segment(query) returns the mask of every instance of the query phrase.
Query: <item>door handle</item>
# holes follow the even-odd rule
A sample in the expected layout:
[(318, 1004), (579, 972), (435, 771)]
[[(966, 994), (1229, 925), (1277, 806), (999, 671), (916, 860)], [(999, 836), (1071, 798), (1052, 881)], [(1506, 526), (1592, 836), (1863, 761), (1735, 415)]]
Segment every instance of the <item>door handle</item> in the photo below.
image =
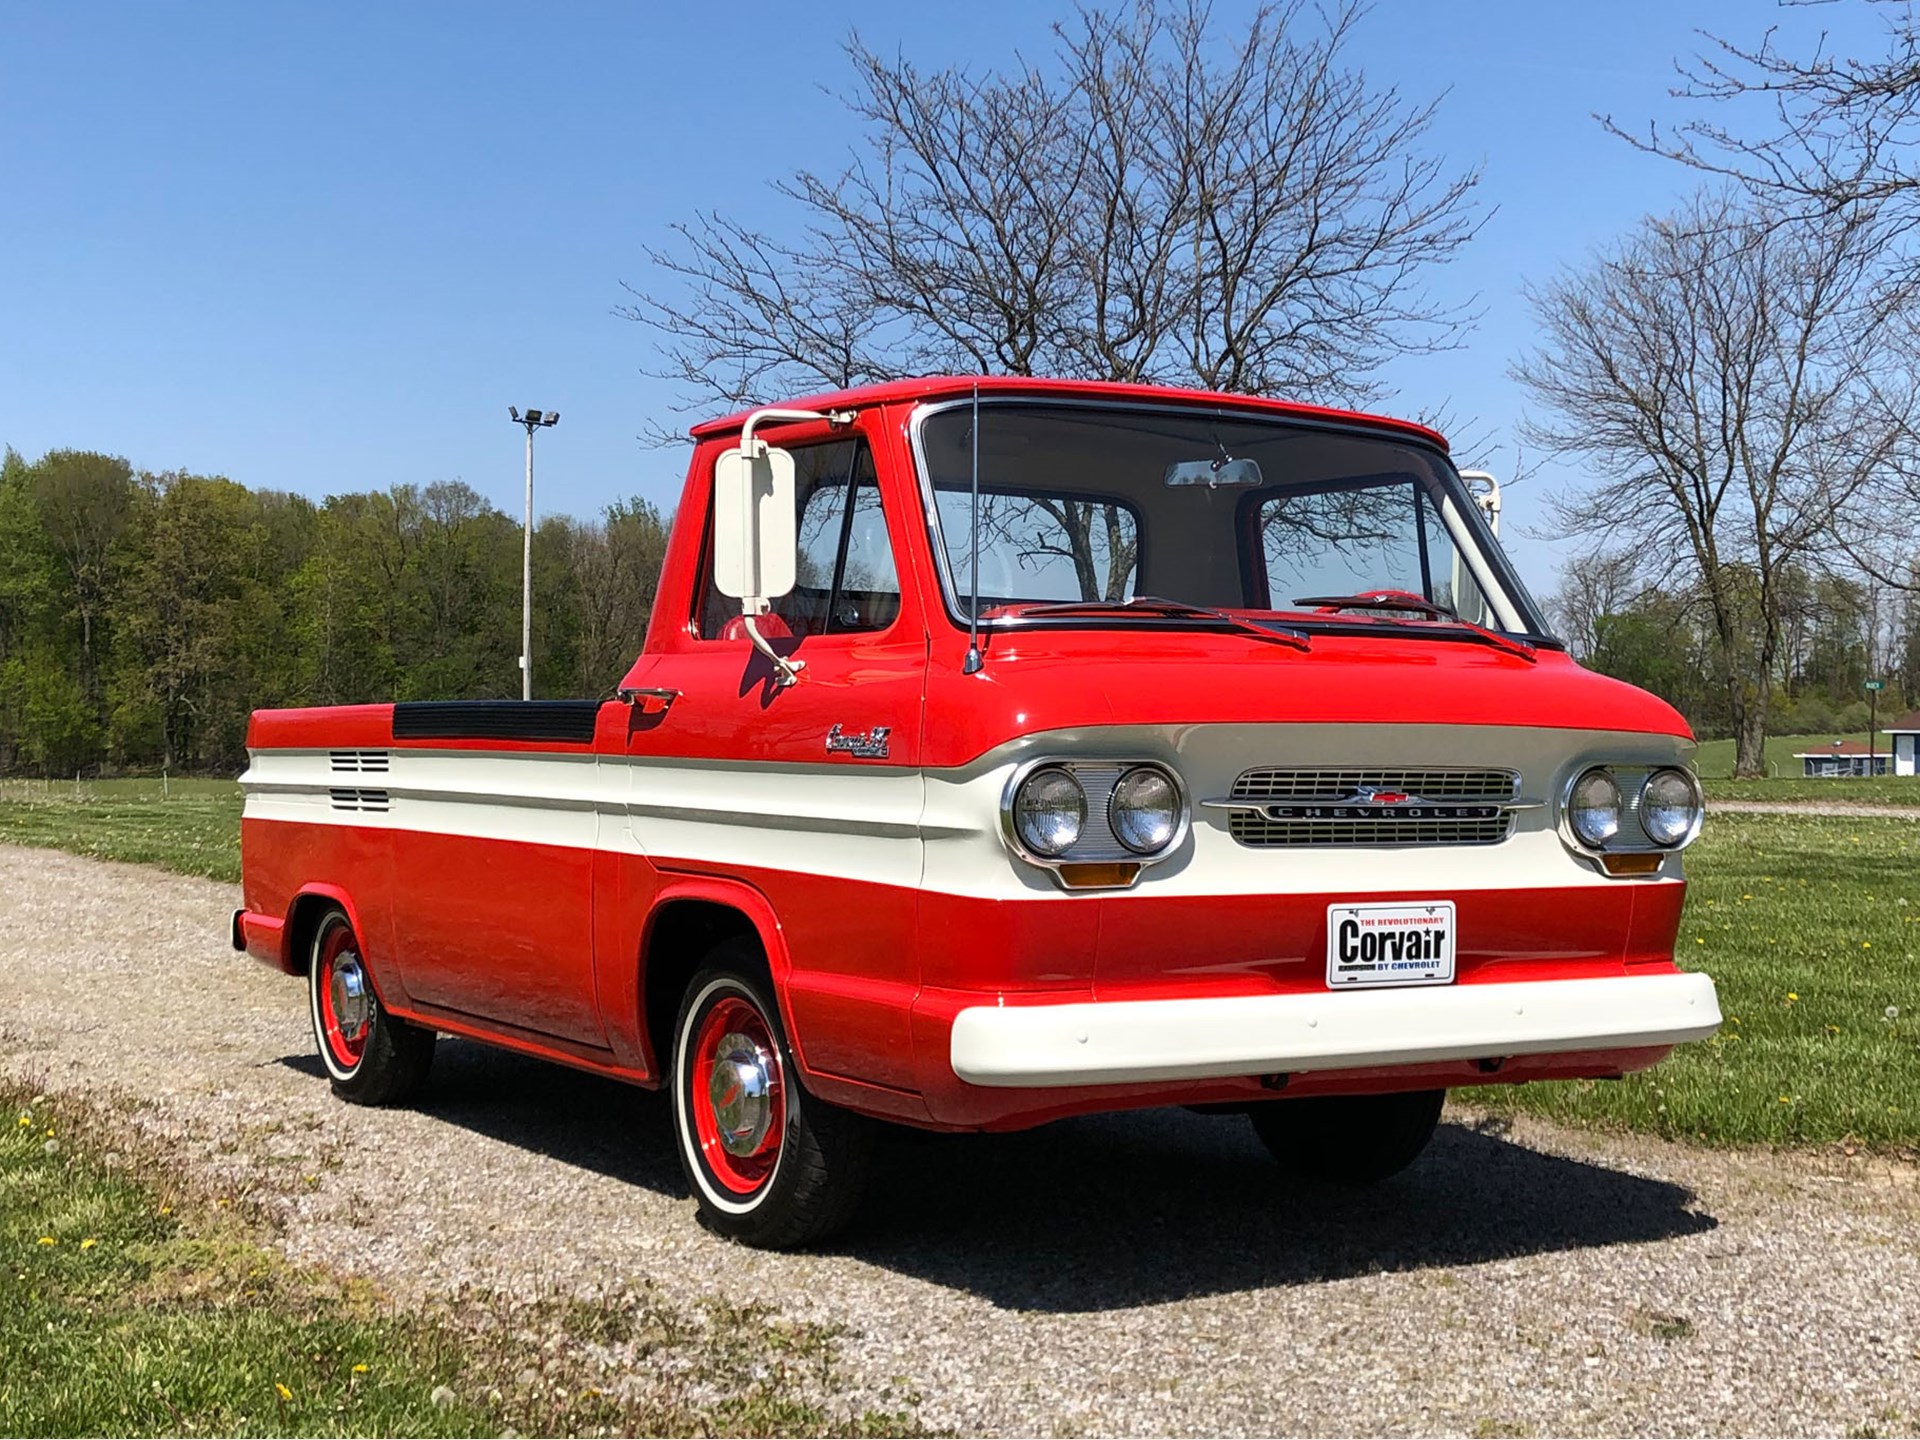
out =
[(617, 699), (632, 706), (629, 725), (629, 733), (649, 722), (657, 724), (663, 719), (682, 693), (678, 690), (666, 687), (623, 687), (617, 691)]

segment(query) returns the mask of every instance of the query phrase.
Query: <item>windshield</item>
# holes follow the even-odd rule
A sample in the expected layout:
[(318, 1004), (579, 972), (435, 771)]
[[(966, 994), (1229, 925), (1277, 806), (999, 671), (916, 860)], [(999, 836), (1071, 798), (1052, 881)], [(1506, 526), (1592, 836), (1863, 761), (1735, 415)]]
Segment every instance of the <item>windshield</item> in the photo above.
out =
[[(1247, 416), (982, 401), (980, 405), (978, 594), (984, 623), (1011, 618), (1020, 607), (1165, 602), (1217, 610), (1311, 613), (1339, 600), (1395, 591), (1427, 603), (1399, 617), (1431, 618), (1434, 606), (1495, 631), (1542, 636), (1546, 629), (1452, 466), (1440, 452), (1414, 440)], [(973, 407), (965, 402), (924, 412), (917, 437), (951, 612), (962, 620), (970, 605)], [(1364, 620), (1370, 607), (1354, 603), (1346, 612)]]

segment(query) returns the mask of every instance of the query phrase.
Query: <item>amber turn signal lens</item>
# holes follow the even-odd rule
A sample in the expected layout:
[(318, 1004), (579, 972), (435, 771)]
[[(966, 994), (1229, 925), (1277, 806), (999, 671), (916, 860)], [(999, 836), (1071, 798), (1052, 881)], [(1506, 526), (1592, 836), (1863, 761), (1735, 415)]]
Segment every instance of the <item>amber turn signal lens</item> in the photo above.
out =
[(1122, 888), (1132, 885), (1142, 868), (1141, 864), (1128, 862), (1106, 863), (1063, 863), (1056, 868), (1063, 885), (1071, 889)]
[(1608, 874), (1616, 876), (1643, 876), (1657, 874), (1663, 857), (1657, 853), (1609, 853), (1601, 856), (1601, 862)]

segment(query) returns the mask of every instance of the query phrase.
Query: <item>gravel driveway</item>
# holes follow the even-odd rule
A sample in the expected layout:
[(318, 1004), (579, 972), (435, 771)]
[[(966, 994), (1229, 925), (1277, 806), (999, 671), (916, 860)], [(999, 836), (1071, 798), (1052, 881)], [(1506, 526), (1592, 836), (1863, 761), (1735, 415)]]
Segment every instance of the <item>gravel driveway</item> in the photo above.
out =
[(1701, 1153), (1648, 1140), (1595, 1138), (1523, 1122), (1506, 1132), (1456, 1115), (1416, 1171), (1361, 1198), (1288, 1189), (1240, 1120), (1176, 1112), (1086, 1119), (1009, 1137), (897, 1136), (861, 1230), (833, 1253), (775, 1257), (720, 1243), (694, 1225), (658, 1096), (449, 1041), (420, 1109), (370, 1112), (334, 1103), (311, 1053), (300, 984), (230, 951), (225, 938), (235, 888), (48, 852), (0, 847), (0, 1067), (63, 1087), (132, 1092), (151, 1101), (143, 1119), (199, 1164), (265, 1188), (291, 1254), (369, 1273), (402, 1297), (427, 1297), (463, 1285), (615, 1294), (651, 1281), (667, 1298), (763, 1300), (798, 1318), (844, 1324), (843, 1366), (860, 1395), (889, 1408), (917, 1393), (924, 1424), (991, 1433), (1913, 1433), (1920, 1424), (1920, 1170), (1861, 1157)]

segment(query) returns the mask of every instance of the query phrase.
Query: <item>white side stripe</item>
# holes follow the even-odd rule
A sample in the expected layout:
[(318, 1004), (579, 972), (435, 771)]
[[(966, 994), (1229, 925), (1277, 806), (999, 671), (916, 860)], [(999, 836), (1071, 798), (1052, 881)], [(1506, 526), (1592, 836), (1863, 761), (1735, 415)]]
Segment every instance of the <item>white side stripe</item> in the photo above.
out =
[[(1488, 765), (1522, 771), (1522, 795), (1558, 794), (1561, 779), (1596, 759), (1651, 765), (1685, 759), (1686, 747), (1671, 737), (1508, 727), (1277, 725), (1102, 727), (1022, 738), (961, 769), (925, 771), (867, 764), (761, 765), (594, 755), (394, 749), (380, 781), (389, 808), (336, 811), (329, 794), (339, 788), (328, 750), (257, 750), (243, 779), (246, 817), (639, 853), (667, 861), (733, 865), (994, 899), (1083, 899), (1063, 894), (1050, 875), (1010, 856), (999, 832), (999, 806), (1008, 778), (1022, 760), (1038, 755), (1154, 759), (1180, 770), (1191, 796), (1225, 795), (1240, 772), (1259, 765)], [(1249, 847), (1231, 838), (1225, 812), (1199, 809), (1180, 851), (1146, 874), (1126, 896), (1359, 895), (1417, 889), (1442, 895), (1459, 891), (1618, 884), (1571, 857), (1555, 833), (1552, 807), (1518, 813), (1511, 837), (1495, 846), (1377, 848)], [(1678, 856), (1667, 859), (1662, 878), (1679, 879)]]

